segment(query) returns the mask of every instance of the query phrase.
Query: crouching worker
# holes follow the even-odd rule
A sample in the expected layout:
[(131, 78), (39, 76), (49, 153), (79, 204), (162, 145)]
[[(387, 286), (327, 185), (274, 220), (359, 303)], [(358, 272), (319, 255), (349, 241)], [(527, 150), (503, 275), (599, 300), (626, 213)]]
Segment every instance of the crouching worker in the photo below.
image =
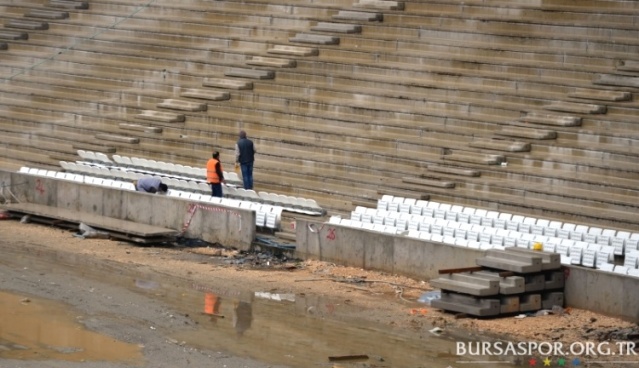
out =
[(142, 192), (151, 193), (166, 194), (168, 191), (168, 187), (166, 184), (162, 183), (160, 178), (156, 177), (149, 176), (145, 176), (134, 182), (136, 190)]

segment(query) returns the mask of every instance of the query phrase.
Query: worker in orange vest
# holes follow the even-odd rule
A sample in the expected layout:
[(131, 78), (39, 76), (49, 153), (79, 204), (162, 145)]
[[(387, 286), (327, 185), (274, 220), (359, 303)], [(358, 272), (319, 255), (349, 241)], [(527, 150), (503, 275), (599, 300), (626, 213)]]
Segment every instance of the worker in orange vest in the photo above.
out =
[(213, 197), (223, 197), (222, 183), (225, 183), (222, 166), (219, 160), (219, 151), (212, 152), (212, 158), (208, 160), (207, 165), (207, 182), (211, 187)]

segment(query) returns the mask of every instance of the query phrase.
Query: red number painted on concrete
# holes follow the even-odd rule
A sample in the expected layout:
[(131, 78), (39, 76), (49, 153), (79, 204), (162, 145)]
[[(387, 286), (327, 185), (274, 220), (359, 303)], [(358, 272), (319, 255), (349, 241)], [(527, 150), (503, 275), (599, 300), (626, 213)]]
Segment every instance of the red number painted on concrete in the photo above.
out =
[(334, 228), (330, 228), (329, 227), (327, 236), (326, 238), (330, 240), (335, 240), (336, 238), (336, 232), (335, 234), (336, 229)]
[(35, 187), (36, 191), (40, 193), (40, 195), (44, 194), (45, 190), (43, 183), (40, 179), (37, 179), (36, 181), (36, 185)]

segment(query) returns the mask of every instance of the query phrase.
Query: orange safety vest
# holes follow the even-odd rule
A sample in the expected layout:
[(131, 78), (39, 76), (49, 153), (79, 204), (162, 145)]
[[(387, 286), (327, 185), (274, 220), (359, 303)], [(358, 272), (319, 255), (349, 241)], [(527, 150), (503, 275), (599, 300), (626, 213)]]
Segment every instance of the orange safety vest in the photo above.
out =
[[(215, 159), (212, 158), (208, 160), (207, 165), (207, 183), (216, 184), (220, 183), (220, 179), (216, 171), (216, 165), (219, 161)], [(223, 171), (222, 167), (220, 162), (220, 171)]]

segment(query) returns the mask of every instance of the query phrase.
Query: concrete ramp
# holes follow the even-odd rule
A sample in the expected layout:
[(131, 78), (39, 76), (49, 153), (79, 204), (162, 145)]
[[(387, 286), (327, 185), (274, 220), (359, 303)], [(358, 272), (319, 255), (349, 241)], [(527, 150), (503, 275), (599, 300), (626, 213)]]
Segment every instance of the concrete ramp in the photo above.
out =
[(178, 234), (177, 230), (170, 229), (117, 219), (74, 210), (60, 208), (31, 203), (16, 203), (12, 204), (3, 204), (0, 207), (16, 215), (31, 215), (32, 221), (36, 221), (43, 222), (65, 227), (76, 228), (81, 222), (97, 230), (108, 232), (110, 237), (127, 240), (139, 243), (155, 243), (173, 240)]

